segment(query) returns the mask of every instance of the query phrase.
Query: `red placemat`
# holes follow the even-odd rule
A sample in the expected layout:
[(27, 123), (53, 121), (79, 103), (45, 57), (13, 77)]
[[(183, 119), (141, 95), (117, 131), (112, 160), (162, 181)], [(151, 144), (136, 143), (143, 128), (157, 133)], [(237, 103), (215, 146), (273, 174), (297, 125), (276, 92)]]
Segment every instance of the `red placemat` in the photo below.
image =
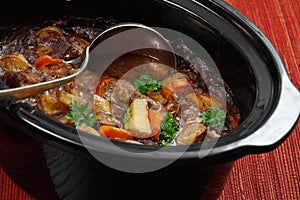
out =
[[(263, 154), (253, 155), (246, 156), (236, 161), (219, 200), (246, 199), (254, 200), (258, 199), (275, 200), (295, 200), (300, 199), (300, 124), (299, 121), (296, 127), (288, 139), (280, 146), (271, 152)], [(266, 0), (254, 0), (250, 1), (232, 0), (225, 0), (230, 4), (237, 9), (256, 24), (270, 40), (278, 51), (286, 66), (293, 83), (300, 89), (300, 11), (300, 0), (274, 0), (270, 1)]]
[[(288, 139), (276, 149), (268, 153), (255, 155), (248, 155), (236, 161), (219, 200), (245, 199), (254, 200), (258, 199), (275, 200), (295, 200), (300, 198), (300, 121)], [(230, 4), (236, 8), (255, 23), (265, 34), (275, 46), (286, 65), (288, 71), (293, 83), (300, 89), (300, 4), (299, 0), (253, 0), (249, 1), (233, 0), (225, 0)], [(34, 199), (11, 180), (4, 171), (0, 167), (0, 200), (15, 200), (19, 199), (26, 200)]]

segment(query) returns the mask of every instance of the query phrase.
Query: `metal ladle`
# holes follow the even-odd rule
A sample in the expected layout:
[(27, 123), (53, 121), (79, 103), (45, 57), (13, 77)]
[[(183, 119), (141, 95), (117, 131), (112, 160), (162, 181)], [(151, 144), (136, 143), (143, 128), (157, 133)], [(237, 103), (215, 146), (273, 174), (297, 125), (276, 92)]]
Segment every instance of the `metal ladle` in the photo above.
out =
[[(81, 57), (66, 62), (71, 64), (75, 64), (79, 63), (79, 70), (73, 74), (62, 78), (21, 87), (15, 88), (7, 88), (0, 90), (0, 97), (7, 96), (11, 96), (19, 98), (25, 98), (50, 89), (55, 88), (72, 81), (86, 70), (94, 71), (98, 72), (105, 69), (99, 69), (99, 65), (98, 63), (99, 59), (106, 59), (105, 63), (110, 63), (114, 61), (109, 59), (105, 56), (113, 53), (117, 55), (121, 55), (125, 53), (132, 52), (136, 54), (146, 55), (159, 60), (164, 64), (174, 68), (176, 64), (175, 55), (169, 41), (163, 37), (160, 33), (153, 28), (137, 23), (121, 23), (113, 26), (105, 30), (94, 39), (88, 47), (86, 47)], [(103, 64), (103, 60), (100, 62)]]

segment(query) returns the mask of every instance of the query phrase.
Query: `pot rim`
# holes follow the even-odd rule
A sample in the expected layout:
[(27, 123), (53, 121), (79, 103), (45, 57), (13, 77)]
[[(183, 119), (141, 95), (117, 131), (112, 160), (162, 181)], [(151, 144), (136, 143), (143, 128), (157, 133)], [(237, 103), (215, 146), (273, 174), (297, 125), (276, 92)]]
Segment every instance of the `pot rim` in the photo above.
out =
[[(274, 66), (278, 71), (278, 90), (276, 98), (276, 104), (268, 112), (267, 117), (258, 128), (251, 133), (237, 140), (227, 143), (223, 141), (230, 141), (230, 137), (242, 130), (242, 126), (247, 119), (237, 128), (227, 135), (220, 138), (216, 145), (212, 148), (214, 141), (205, 142), (189, 146), (180, 159), (197, 159), (203, 161), (225, 155), (226, 159), (222, 158), (219, 162), (229, 161), (250, 153), (258, 153), (270, 151), (279, 145), (288, 137), (299, 118), (300, 110), (300, 94), (298, 90), (291, 81), (288, 75), (284, 64), (275, 48), (269, 40), (255, 24), (241, 13), (226, 2), (214, 0), (198, 1), (189, 1), (175, 0), (171, 1), (165, 0), (161, 0), (165, 3), (170, 4), (176, 8), (183, 9), (190, 14), (197, 16), (197, 6), (205, 6), (209, 9), (213, 7), (218, 9), (217, 17), (227, 18), (227, 21), (240, 28), (245, 28), (251, 36), (258, 40), (264, 48), (263, 50), (268, 53), (275, 65)], [(60, 124), (55, 120), (50, 119), (39, 111), (33, 109), (24, 103), (14, 98), (4, 100), (1, 96), (0, 101), (5, 101), (6, 109), (25, 126), (42, 131), (37, 134), (31, 130), (31, 134), (49, 144), (71, 144), (80, 147), (85, 147), (76, 133), (68, 128), (68, 131), (60, 132), (68, 126)], [(109, 147), (102, 145), (100, 149), (98, 143), (105, 143), (105, 139), (87, 134), (86, 138), (92, 141), (90, 148), (105, 152), (109, 154), (119, 154)], [(116, 141), (116, 144), (126, 149), (132, 150), (140, 152), (155, 151), (161, 147), (143, 146)], [(180, 146), (168, 147), (156, 157), (150, 157), (146, 159), (173, 159), (177, 156), (177, 152)], [(199, 150), (210, 150), (204, 158), (199, 157)], [(129, 155), (137, 158), (143, 158), (144, 154), (136, 153)], [(283, 117), (281, 116), (284, 111), (290, 115)], [(228, 16), (231, 18), (229, 22)]]

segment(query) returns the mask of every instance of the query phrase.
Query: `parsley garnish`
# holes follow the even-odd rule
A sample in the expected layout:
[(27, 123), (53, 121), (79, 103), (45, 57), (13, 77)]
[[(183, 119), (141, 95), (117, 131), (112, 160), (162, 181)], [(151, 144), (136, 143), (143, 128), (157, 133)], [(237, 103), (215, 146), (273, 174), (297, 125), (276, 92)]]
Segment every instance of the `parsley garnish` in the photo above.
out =
[(139, 78), (132, 81), (133, 86), (143, 94), (146, 94), (147, 91), (154, 91), (159, 90), (162, 86), (162, 82), (152, 79), (152, 77), (148, 74), (141, 74)]
[(161, 135), (162, 139), (161, 141), (162, 145), (166, 146), (167, 145), (172, 144), (177, 134), (178, 129), (179, 131), (179, 126), (168, 112), (162, 122)]
[(97, 118), (92, 112), (91, 104), (89, 103), (83, 103), (75, 101), (69, 104), (69, 106), (71, 110), (71, 112), (66, 115), (66, 118), (70, 120), (70, 121), (74, 123), (75, 127), (80, 126), (93, 126), (97, 120)]
[(202, 114), (203, 124), (207, 126), (209, 126), (218, 131), (222, 130), (223, 127), (225, 122), (226, 114), (223, 110), (217, 107), (211, 106), (207, 112), (203, 112)]
[(124, 115), (123, 122), (123, 123), (127, 123), (125, 122), (129, 121), (131, 114), (130, 114), (132, 110), (132, 109), (130, 106), (126, 111)]

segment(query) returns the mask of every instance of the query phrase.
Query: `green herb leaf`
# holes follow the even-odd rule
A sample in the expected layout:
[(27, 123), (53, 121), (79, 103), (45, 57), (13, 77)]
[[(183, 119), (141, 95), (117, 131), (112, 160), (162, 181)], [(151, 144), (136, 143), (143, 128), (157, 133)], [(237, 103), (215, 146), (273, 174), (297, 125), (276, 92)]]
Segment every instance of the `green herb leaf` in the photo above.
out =
[(143, 94), (146, 94), (147, 91), (154, 91), (159, 90), (162, 86), (162, 82), (152, 79), (152, 77), (148, 74), (142, 74), (139, 78), (132, 81), (133, 86)]
[(125, 122), (129, 121), (130, 117), (131, 117), (131, 113), (132, 109), (130, 106), (126, 111), (124, 115), (123, 122), (123, 123), (127, 123)]
[(97, 120), (97, 118), (92, 112), (91, 104), (89, 103), (83, 103), (75, 101), (69, 104), (71, 111), (71, 112), (66, 115), (66, 118), (70, 120), (70, 121), (74, 123), (75, 127), (80, 126), (93, 126)]
[(166, 146), (169, 145), (173, 143), (179, 129), (179, 126), (169, 113), (168, 112), (162, 122), (161, 135), (162, 139), (161, 141), (162, 145)]
[(223, 110), (217, 107), (211, 106), (207, 112), (203, 112), (202, 114), (203, 124), (207, 126), (209, 126), (218, 131), (221, 131), (223, 127), (225, 122), (226, 114)]

